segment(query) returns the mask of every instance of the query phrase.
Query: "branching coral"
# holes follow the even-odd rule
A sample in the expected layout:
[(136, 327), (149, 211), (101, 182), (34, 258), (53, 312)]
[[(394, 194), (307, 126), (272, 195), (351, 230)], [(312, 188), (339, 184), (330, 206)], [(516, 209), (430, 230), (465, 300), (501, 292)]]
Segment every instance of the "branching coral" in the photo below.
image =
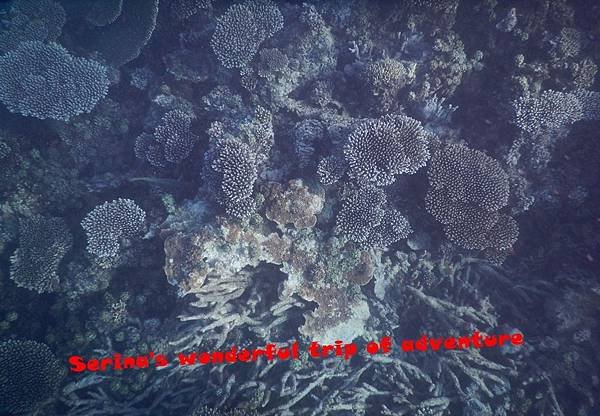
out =
[(480, 152), (461, 145), (450, 145), (435, 154), (428, 171), (428, 176), (430, 185), (426, 199), (426, 209), (439, 221), (445, 225), (445, 233), (450, 240), (468, 249), (483, 249), (491, 247), (501, 250), (510, 248), (517, 238), (519, 229), (512, 218), (498, 212), (508, 204), (509, 188), (508, 176), (497, 161)]
[(324, 158), (320, 160), (317, 166), (317, 176), (320, 182), (324, 185), (331, 185), (337, 182), (342, 178), (346, 171), (346, 167), (343, 158), (336, 156), (332, 155)]
[(373, 228), (380, 224), (385, 214), (385, 210), (384, 206), (387, 201), (385, 193), (380, 189), (373, 186), (368, 186), (347, 192), (343, 199), (342, 206), (336, 218), (336, 225), (342, 233), (352, 240), (358, 242), (367, 242)]
[(49, 118), (66, 121), (78, 114), (90, 112), (97, 102), (106, 95), (108, 88), (107, 70), (96, 61), (73, 57), (66, 49), (55, 43), (46, 45), (38, 41), (21, 43), (18, 48), (0, 57), (0, 99), (11, 112), (43, 119)]
[(57, 391), (64, 374), (63, 368), (47, 345), (32, 341), (23, 341), (9, 340), (0, 343), (0, 408), (10, 414), (18, 415), (25, 414), (34, 414), (46, 400), (52, 398)]
[(514, 102), (515, 120), (517, 125), (523, 130), (529, 133), (534, 133), (545, 130), (554, 130), (566, 125), (571, 124), (581, 119), (583, 110), (581, 103), (574, 94), (561, 92), (550, 90), (545, 90), (538, 98), (532, 97), (522, 97)]
[(212, 8), (212, 0), (174, 0), (171, 5), (171, 11), (175, 18), (179, 20), (184, 20), (188, 19), (196, 14), (201, 10), (208, 9)]
[(65, 11), (60, 4), (52, 0), (18, 0), (13, 2), (9, 14), (9, 20), (2, 22), (5, 27), (0, 32), (0, 52), (5, 52), (16, 48), (22, 42), (30, 41), (51, 42), (55, 41), (61, 34), (63, 26), (66, 21), (66, 16)]
[(122, 12), (123, 0), (92, 0), (92, 4), (90, 6), (86, 17), (87, 21), (96, 26), (105, 26), (114, 22), (119, 17)]
[(509, 162), (515, 166), (521, 159), (527, 160), (527, 163), (538, 170), (545, 167), (551, 159), (554, 148), (560, 140), (567, 135), (569, 131), (568, 126), (581, 120), (595, 120), (600, 119), (600, 93), (581, 89), (570, 92), (561, 92), (547, 89), (537, 96), (524, 95), (513, 102), (514, 121), (523, 133), (515, 140), (509, 152)]
[(244, 3), (230, 6), (223, 16), (219, 18), (211, 40), (211, 46), (221, 64), (227, 68), (241, 68), (247, 66), (253, 58), (262, 42), (283, 28), (283, 18), (276, 4), (269, 0), (248, 0)]
[[(120, 66), (138, 57), (144, 47), (150, 39), (155, 28), (158, 11), (159, 0), (129, 0), (123, 1), (120, 15), (111, 23), (88, 31), (82, 36), (82, 40), (86, 41), (85, 46), (101, 53), (104, 58), (112, 65)], [(97, 3), (105, 3), (104, 0)]]
[(423, 129), (419, 121), (403, 115), (387, 115), (379, 119), (372, 120), (358, 126), (350, 135), (344, 149), (345, 158), (349, 166), (349, 173), (351, 177), (381, 186), (388, 185), (396, 181), (396, 175), (405, 173), (412, 174), (425, 165), (429, 158), (428, 143), (428, 135)]
[(412, 229), (407, 219), (397, 210), (393, 209), (388, 209), (385, 213), (379, 225), (374, 227), (370, 240), (371, 245), (375, 247), (384, 249), (394, 243), (407, 238), (412, 232)]
[(191, 152), (199, 137), (190, 130), (192, 119), (190, 115), (180, 110), (173, 110), (166, 113), (152, 135), (144, 133), (136, 138), (135, 149), (135, 153), (138, 158), (148, 160), (153, 166), (164, 167), (169, 162), (177, 164), (187, 158)]
[(22, 220), (19, 225), (19, 247), (11, 258), (10, 277), (17, 285), (40, 293), (57, 291), (59, 283), (58, 269), (61, 261), (72, 245), (72, 236), (63, 220), (59, 218), (49, 218), (38, 216)]
[(342, 206), (336, 218), (336, 225), (341, 233), (353, 241), (382, 249), (408, 236), (412, 231), (407, 219), (397, 210), (386, 208), (387, 198), (382, 190), (370, 185), (348, 190), (343, 198)]
[(255, 206), (253, 198), (254, 185), (258, 176), (258, 164), (256, 155), (249, 145), (234, 139), (221, 139), (214, 142), (205, 155), (205, 176), (217, 193), (217, 199), (228, 214), (238, 218), (246, 218), (254, 212)]
[[(224, 114), (221, 120), (213, 122), (208, 132), (210, 141), (209, 147), (204, 156), (204, 179), (218, 201), (228, 214), (240, 219), (246, 218), (254, 212), (255, 204), (253, 197), (254, 186), (259, 176), (259, 172), (268, 159), (271, 148), (274, 140), (274, 136), (271, 113), (262, 107), (250, 108), (234, 106)], [(228, 106), (235, 103), (221, 103)]]
[(398, 105), (398, 93), (407, 84), (413, 81), (415, 76), (413, 68), (409, 68), (404, 64), (397, 60), (389, 58), (386, 58), (371, 62), (365, 67), (362, 76), (366, 82), (366, 86), (372, 99), (376, 104), (378, 111), (388, 112), (396, 109)]
[(83, 219), (81, 224), (86, 233), (88, 241), (87, 248), (88, 252), (99, 257), (114, 257), (118, 255), (122, 240), (135, 237), (144, 231), (146, 227), (145, 222), (146, 214), (133, 200), (120, 198), (111, 202), (106, 202), (97, 206)]

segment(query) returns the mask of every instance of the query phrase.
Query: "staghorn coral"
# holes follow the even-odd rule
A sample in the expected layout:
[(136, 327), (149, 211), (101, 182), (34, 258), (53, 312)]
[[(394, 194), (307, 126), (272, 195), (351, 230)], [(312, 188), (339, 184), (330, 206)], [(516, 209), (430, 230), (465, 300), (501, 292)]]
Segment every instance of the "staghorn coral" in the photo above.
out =
[(47, 345), (33, 341), (6, 340), (0, 343), (0, 409), (14, 415), (33, 414), (41, 408), (45, 401), (51, 398), (56, 394), (64, 374), (63, 368)]
[(82, 228), (85, 230), (88, 242), (86, 251), (99, 257), (114, 257), (118, 255), (121, 245), (122, 240), (135, 237), (144, 231), (146, 227), (145, 222), (146, 214), (133, 200), (120, 198), (113, 201), (104, 203), (95, 207), (92, 211), (88, 213), (81, 223)]
[(21, 43), (18, 48), (0, 57), (0, 101), (12, 112), (41, 119), (51, 119), (67, 121), (73, 116), (91, 111), (99, 100), (107, 94), (108, 84), (106, 69), (96, 61), (72, 56), (67, 50), (55, 43), (46, 45), (38, 41)]
[(65, 11), (60, 4), (52, 0), (17, 0), (12, 3), (9, 13), (9, 20), (0, 23), (0, 52), (5, 52), (17, 48), (21, 42), (31, 41), (50, 42), (56, 41), (62, 32), (62, 29), (66, 21), (66, 16)]
[(490, 247), (501, 250), (510, 248), (517, 238), (519, 229), (512, 218), (498, 212), (507, 205), (509, 194), (509, 178), (498, 162), (479, 151), (460, 145), (449, 145), (435, 154), (428, 170), (429, 188), (426, 198), (426, 208), (438, 221), (445, 225), (444, 232), (449, 239), (465, 248), (481, 250)]
[(190, 130), (192, 120), (192, 116), (180, 110), (173, 110), (166, 113), (163, 117), (160, 124), (155, 129), (153, 135), (144, 133), (136, 138), (135, 149), (135, 153), (138, 158), (146, 160), (156, 167), (165, 167), (168, 162), (177, 164), (186, 159), (199, 139), (199, 137)]
[(276, 4), (270, 0), (248, 0), (244, 3), (232, 5), (227, 10), (218, 20), (215, 30), (211, 39), (211, 47), (222, 65), (228, 68), (242, 68), (247, 66), (254, 57), (263, 41), (283, 28), (283, 18)]
[(396, 181), (396, 175), (405, 173), (413, 174), (424, 165), (429, 158), (428, 141), (428, 134), (423, 129), (419, 121), (403, 115), (387, 115), (379, 119), (369, 121), (358, 126), (350, 135), (347, 143), (344, 147), (344, 153), (349, 169), (349, 175), (359, 181), (365, 181), (380, 186), (388, 185)]
[(65, 254), (71, 249), (72, 241), (72, 236), (62, 218), (48, 218), (40, 216), (35, 216), (21, 221), (19, 225), (19, 247), (11, 257), (10, 278), (19, 286), (41, 293), (58, 291), (59, 283), (58, 268)]

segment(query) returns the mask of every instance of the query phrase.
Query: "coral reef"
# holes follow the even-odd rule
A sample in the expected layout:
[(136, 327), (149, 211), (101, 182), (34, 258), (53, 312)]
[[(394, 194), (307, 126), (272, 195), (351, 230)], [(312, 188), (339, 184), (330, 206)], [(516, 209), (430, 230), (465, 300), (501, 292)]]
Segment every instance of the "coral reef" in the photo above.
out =
[(13, 3), (8, 14), (9, 18), (2, 23), (3, 29), (0, 33), (0, 52), (6, 52), (19, 46), (20, 43), (28, 41), (53, 42), (61, 35), (63, 27), (66, 21), (66, 16), (65, 11), (60, 4), (52, 0), (18, 0)]
[[(92, 11), (88, 11), (88, 22), (91, 16), (95, 21), (82, 35), (82, 39), (87, 50), (93, 50), (99, 52), (111, 65), (120, 66), (138, 57), (144, 47), (149, 41), (155, 28), (159, 7), (159, 0), (133, 0), (122, 2), (119, 15), (115, 18), (105, 19), (102, 25), (98, 24), (100, 17), (97, 12), (91, 15)], [(103, 8), (107, 8), (107, 1), (96, 1), (94, 5), (99, 5)], [(113, 21), (108, 23), (108, 19)]]
[(211, 46), (222, 65), (228, 68), (241, 68), (247, 66), (254, 57), (262, 42), (283, 28), (283, 18), (276, 4), (270, 0), (248, 0), (244, 3), (232, 5), (227, 10), (218, 20), (211, 41)]
[(19, 226), (19, 247), (11, 258), (10, 277), (17, 285), (40, 293), (56, 291), (59, 285), (58, 269), (61, 261), (72, 245), (72, 236), (65, 223), (61, 218), (47, 218), (39, 216), (22, 220)]
[(78, 114), (90, 112), (99, 100), (107, 94), (108, 81), (105, 67), (93, 60), (74, 57), (60, 45), (53, 43), (46, 45), (38, 41), (20, 43), (16, 49), (0, 57), (0, 99), (11, 112), (43, 119), (49, 118), (66, 121)]
[(461, 145), (450, 145), (435, 154), (428, 170), (429, 188), (426, 199), (428, 211), (440, 222), (445, 225), (444, 230), (447, 237), (452, 241), (466, 248), (480, 250), (491, 247), (500, 250), (509, 249), (518, 238), (518, 228), (516, 222), (509, 216), (498, 212), (508, 204), (509, 188), (508, 176), (499, 163), (481, 152)]
[[(245, 0), (12, 0), (0, 4), (0, 413), (9, 415), (122, 416), (202, 415), (325, 416), (362, 415), (596, 415), (600, 396), (598, 247), (600, 243), (599, 164), (600, 95), (598, 81), (600, 9), (589, 1), (535, 0), (528, 2), (410, 0), (406, 2)], [(297, 359), (259, 357), (252, 362), (179, 365), (178, 355), (259, 348), (268, 343), (300, 347)], [(435, 350), (432, 340), (522, 333), (522, 344)], [(313, 357), (307, 349), (311, 342), (357, 344), (356, 355), (347, 360), (340, 356)], [(95, 359), (114, 356), (150, 358), (148, 368), (94, 370)], [(62, 374), (72, 354), (92, 364), (85, 371)], [(391, 339), (391, 351), (371, 355), (372, 340)], [(415, 352), (403, 347), (402, 340), (415, 340)]]
[(120, 198), (119, 199), (96, 206), (93, 210), (86, 215), (80, 224), (87, 234), (87, 248), (88, 252), (99, 257), (113, 257), (118, 255), (122, 240), (132, 238), (138, 235), (144, 231), (146, 227), (146, 214), (133, 200)]
[(180, 110), (173, 110), (166, 113), (152, 135), (144, 133), (136, 138), (135, 149), (135, 153), (138, 158), (147, 160), (151, 165), (159, 167), (165, 167), (168, 162), (177, 164), (187, 158), (195, 145), (200, 138), (190, 130), (192, 120), (191, 116)]
[(64, 374), (62, 366), (50, 350), (47, 345), (32, 341), (22, 341), (8, 340), (0, 343), (0, 405), (3, 410), (13, 414), (33, 414), (40, 409), (45, 400), (53, 397), (57, 392)]
[(379, 186), (389, 185), (396, 180), (396, 175), (405, 173), (413, 174), (420, 168), (424, 166), (429, 157), (427, 134), (418, 121), (406, 116), (392, 116), (388, 115), (379, 119), (362, 124), (352, 132), (344, 149), (345, 157), (349, 167), (349, 175), (359, 181), (364, 181), (373, 183)]

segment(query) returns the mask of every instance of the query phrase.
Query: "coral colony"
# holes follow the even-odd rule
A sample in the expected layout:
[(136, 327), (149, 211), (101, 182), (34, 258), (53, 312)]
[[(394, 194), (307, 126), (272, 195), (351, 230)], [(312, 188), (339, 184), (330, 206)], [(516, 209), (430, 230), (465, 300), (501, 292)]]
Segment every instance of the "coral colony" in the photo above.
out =
[(405, 1), (329, 0), (13, 0), (0, 3), (0, 415), (123, 416), (309, 416), (450, 415), (509, 416), (600, 414), (600, 252), (600, 85), (597, 75), (600, 58), (600, 7), (595, 0), (409, 0)]

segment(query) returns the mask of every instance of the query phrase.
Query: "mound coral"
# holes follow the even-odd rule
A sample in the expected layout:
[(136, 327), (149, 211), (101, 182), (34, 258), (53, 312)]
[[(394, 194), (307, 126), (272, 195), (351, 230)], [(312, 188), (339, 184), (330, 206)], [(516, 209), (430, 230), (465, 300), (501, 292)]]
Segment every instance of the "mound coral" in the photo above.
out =
[(0, 100), (12, 112), (41, 119), (51, 119), (67, 121), (73, 116), (91, 111), (99, 100), (105, 96), (108, 90), (108, 80), (105, 67), (92, 60), (74, 57), (63, 47), (54, 43), (48, 45), (36, 41), (21, 43), (18, 48), (0, 57)]
[(19, 247), (11, 258), (10, 277), (17, 285), (40, 293), (57, 291), (59, 283), (58, 269), (61, 261), (72, 245), (72, 236), (63, 220), (59, 218), (48, 218), (40, 216), (35, 216), (21, 221), (19, 225)]
[(277, 182), (271, 182), (265, 185), (263, 193), (265, 194), (265, 216), (269, 219), (277, 223), (280, 228), (284, 228), (288, 224), (293, 224), (298, 229), (314, 227), (317, 221), (316, 214), (320, 212), (323, 208), (323, 201), (324, 197), (322, 192), (314, 192), (300, 180), (290, 180), (286, 188)]

